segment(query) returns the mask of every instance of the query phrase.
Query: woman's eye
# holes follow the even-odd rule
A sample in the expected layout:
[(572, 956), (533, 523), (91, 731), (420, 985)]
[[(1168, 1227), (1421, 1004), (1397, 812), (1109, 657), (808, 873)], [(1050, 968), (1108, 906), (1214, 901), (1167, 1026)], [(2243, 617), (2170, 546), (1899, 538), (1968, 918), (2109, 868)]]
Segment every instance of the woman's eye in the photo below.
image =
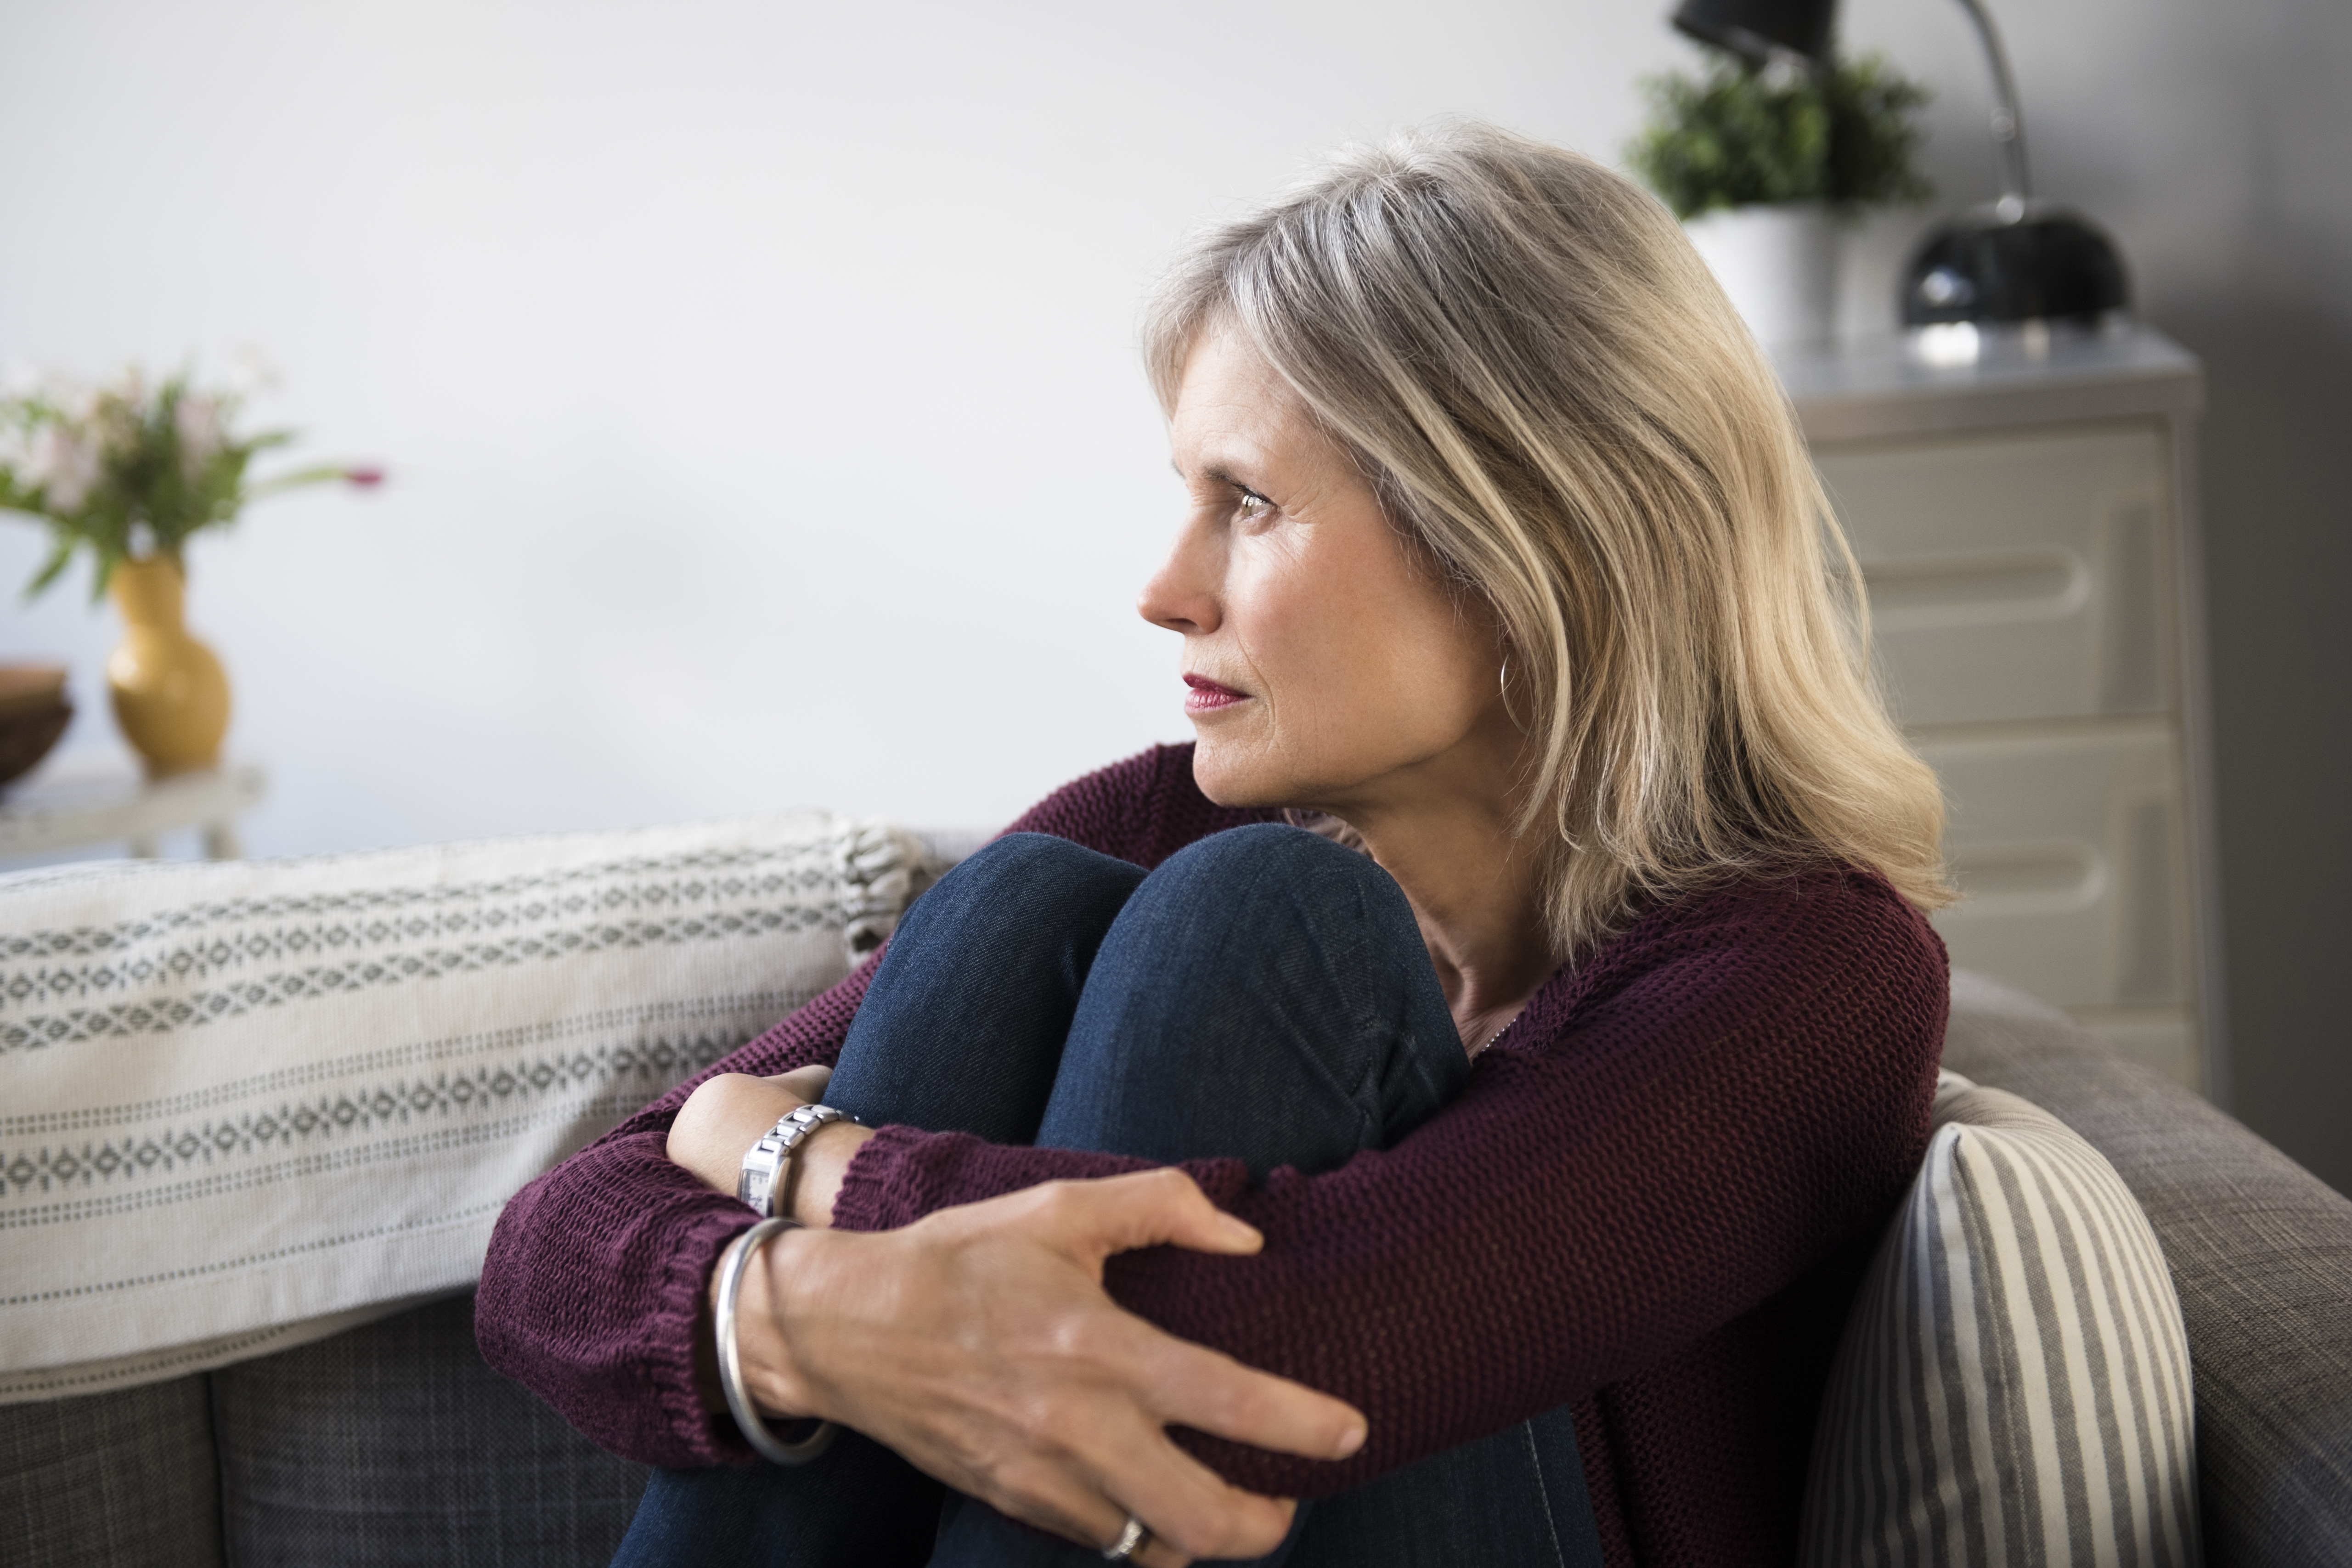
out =
[(1241, 521), (1247, 521), (1258, 519), (1274, 510), (1271, 501), (1255, 492), (1241, 490), (1236, 508), (1236, 516)]

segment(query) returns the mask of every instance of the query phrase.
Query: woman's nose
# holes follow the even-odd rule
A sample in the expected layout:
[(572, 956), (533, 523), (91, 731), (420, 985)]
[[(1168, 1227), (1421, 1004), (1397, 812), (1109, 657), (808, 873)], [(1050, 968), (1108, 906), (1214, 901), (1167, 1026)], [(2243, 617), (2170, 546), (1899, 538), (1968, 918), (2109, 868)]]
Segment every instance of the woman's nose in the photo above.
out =
[(1209, 557), (1213, 553), (1197, 528), (1188, 526), (1181, 531), (1167, 557), (1145, 584), (1138, 599), (1139, 615), (1155, 626), (1188, 636), (1213, 632), (1221, 618), (1215, 590), (1217, 582)]

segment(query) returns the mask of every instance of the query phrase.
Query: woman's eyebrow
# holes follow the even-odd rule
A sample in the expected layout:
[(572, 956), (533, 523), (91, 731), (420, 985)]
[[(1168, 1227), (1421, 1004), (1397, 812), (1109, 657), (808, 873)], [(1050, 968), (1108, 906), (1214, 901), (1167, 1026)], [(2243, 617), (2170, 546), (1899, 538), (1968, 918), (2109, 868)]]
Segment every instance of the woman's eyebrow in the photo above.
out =
[[(1262, 494), (1256, 488), (1237, 477), (1221, 462), (1206, 465), (1198, 470), (1198, 477), (1254, 495)], [(1189, 482), (1193, 476), (1187, 474), (1176, 458), (1171, 456), (1170, 468), (1180, 479)]]

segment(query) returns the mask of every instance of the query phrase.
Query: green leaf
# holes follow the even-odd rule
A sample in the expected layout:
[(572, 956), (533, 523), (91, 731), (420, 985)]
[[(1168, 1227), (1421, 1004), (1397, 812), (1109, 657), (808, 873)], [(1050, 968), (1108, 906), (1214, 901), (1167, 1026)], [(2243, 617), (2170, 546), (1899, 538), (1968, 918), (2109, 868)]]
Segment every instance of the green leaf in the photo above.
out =
[(1697, 79), (1679, 73), (1648, 79), (1643, 85), (1653, 116), (1626, 150), (1633, 169), (1678, 216), (1686, 219), (1719, 208), (1814, 199), (1843, 206), (1926, 199), (1931, 190), (1914, 164), (1921, 137), (1913, 117), (1927, 97), (1925, 89), (1902, 79), (1879, 56), (1837, 64), (1817, 77), (1780, 68), (1763, 68), (1719, 51), (1710, 51), (1711, 64)]
[(316, 466), (273, 476), (254, 484), (245, 492), (247, 499), (257, 499), (285, 490), (316, 484), (341, 481), (346, 479), (349, 470), (345, 465), (331, 464)]
[(68, 567), (80, 542), (75, 536), (61, 530), (53, 530), (49, 552), (22, 595), (27, 601), (33, 600), (47, 590)]

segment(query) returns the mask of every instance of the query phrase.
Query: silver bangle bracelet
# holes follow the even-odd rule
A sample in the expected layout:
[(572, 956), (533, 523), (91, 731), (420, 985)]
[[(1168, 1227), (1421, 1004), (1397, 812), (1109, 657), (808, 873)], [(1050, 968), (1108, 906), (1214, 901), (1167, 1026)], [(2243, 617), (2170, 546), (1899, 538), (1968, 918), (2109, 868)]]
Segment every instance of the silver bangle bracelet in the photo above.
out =
[(763, 1458), (779, 1465), (798, 1466), (823, 1456), (838, 1432), (834, 1422), (823, 1420), (809, 1436), (794, 1444), (781, 1441), (753, 1406), (742, 1381), (736, 1311), (743, 1276), (759, 1247), (798, 1222), (781, 1216), (763, 1219), (734, 1241), (722, 1257), (714, 1311), (714, 1332), (720, 1383), (728, 1406), (745, 1440)]

